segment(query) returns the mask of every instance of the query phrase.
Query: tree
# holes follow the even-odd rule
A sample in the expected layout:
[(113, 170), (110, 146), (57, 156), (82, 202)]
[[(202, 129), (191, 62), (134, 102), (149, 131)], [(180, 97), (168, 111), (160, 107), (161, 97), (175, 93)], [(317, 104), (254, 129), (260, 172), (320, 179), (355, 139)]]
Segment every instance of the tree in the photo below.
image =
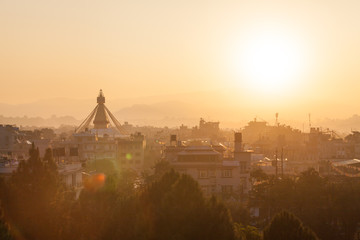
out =
[(106, 226), (105, 234), (102, 239), (133, 239), (168, 240), (215, 239), (234, 239), (234, 232), (231, 218), (227, 209), (223, 204), (218, 202), (215, 198), (208, 200), (204, 198), (197, 182), (188, 175), (181, 175), (173, 170), (164, 173), (161, 178), (144, 187), (142, 191), (128, 198), (120, 197), (114, 206), (109, 222)]
[(260, 219), (264, 221), (259, 223), (261, 227), (265, 226), (270, 221), (274, 214), (284, 209), (294, 209), (294, 202), (296, 199), (296, 195), (295, 188), (296, 182), (292, 179), (286, 177), (282, 179), (278, 179), (274, 177), (270, 177), (267, 181), (263, 181), (253, 186), (250, 197), (250, 206), (260, 208)]
[(46, 161), (40, 160), (39, 150), (33, 145), (29, 152), (30, 158), (26, 161), (21, 161), (18, 168), (4, 185), (4, 196), (2, 197), (4, 210), (6, 216), (25, 239), (58, 239), (61, 235), (61, 219), (64, 214), (62, 207), (64, 189), (52, 158), (51, 151), (47, 149)]
[(235, 222), (234, 227), (236, 238), (238, 240), (261, 240), (262, 238), (262, 237), (257, 228), (252, 226), (246, 225), (247, 226), (240, 224), (236, 223)]
[(259, 167), (254, 169), (250, 172), (250, 175), (251, 179), (256, 180), (254, 181), (259, 181), (259, 182), (268, 180), (269, 178), (269, 176)]
[(131, 170), (123, 170), (116, 174), (106, 175), (105, 180), (105, 184), (101, 187), (92, 189), (88, 188), (83, 189), (78, 200), (73, 206), (71, 214), (71, 228), (67, 239), (141, 239), (134, 236), (143, 232), (132, 230), (138, 228), (137, 218), (141, 209), (137, 204), (138, 201), (137, 177), (136, 173)]
[(263, 234), (265, 240), (286, 240), (290, 239), (295, 240), (316, 240), (318, 239), (314, 232), (303, 224), (299, 219), (292, 214), (286, 211), (282, 211), (276, 215), (272, 220), (269, 226), (266, 227)]
[(337, 240), (351, 239), (356, 230), (358, 222), (360, 222), (360, 180), (352, 178), (335, 176), (331, 177), (321, 177), (318, 172), (313, 169), (309, 169), (301, 173), (298, 179), (285, 178), (281, 179), (270, 178), (266, 181), (263, 181), (253, 186), (250, 197), (250, 206), (260, 207), (260, 215), (257, 221), (257, 226), (267, 226), (274, 214), (282, 210), (293, 212), (297, 216), (308, 226), (322, 239)]
[(197, 182), (188, 175), (181, 175), (172, 170), (170, 170), (158, 181), (153, 184), (145, 194), (144, 204), (148, 203), (147, 208), (153, 212), (154, 218), (154, 234), (153, 239), (234, 239), (234, 233), (231, 218), (228, 211), (224, 205), (220, 203), (214, 198), (207, 200), (204, 198)]
[(3, 240), (12, 240), (14, 239), (11, 234), (10, 232), (10, 228), (8, 224), (6, 222), (3, 216), (2, 210), (0, 208), (0, 239)]
[(145, 184), (151, 184), (152, 182), (160, 180), (164, 174), (168, 172), (171, 168), (169, 162), (164, 160), (160, 160), (162, 161), (158, 161), (153, 167), (153, 174), (148, 174), (148, 172), (144, 172), (143, 175), (143, 179), (144, 177)]

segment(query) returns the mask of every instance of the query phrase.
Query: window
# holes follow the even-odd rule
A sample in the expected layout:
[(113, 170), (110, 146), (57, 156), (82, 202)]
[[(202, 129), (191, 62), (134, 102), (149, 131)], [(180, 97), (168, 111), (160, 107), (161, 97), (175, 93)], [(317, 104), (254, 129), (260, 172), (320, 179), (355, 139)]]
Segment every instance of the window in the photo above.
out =
[(231, 178), (232, 176), (232, 170), (230, 169), (226, 169), (222, 170), (222, 177), (225, 178)]
[(199, 178), (208, 178), (208, 171), (206, 170), (199, 170)]
[(209, 177), (214, 178), (216, 177), (216, 170), (212, 169), (210, 170), (209, 171)]

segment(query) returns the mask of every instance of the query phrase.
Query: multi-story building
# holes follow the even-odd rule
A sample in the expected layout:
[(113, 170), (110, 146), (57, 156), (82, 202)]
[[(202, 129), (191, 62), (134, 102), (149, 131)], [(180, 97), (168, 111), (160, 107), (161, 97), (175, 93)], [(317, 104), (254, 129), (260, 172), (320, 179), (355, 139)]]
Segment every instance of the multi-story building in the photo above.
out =
[(137, 170), (142, 170), (144, 167), (144, 150), (146, 146), (145, 136), (140, 133), (135, 133), (137, 134), (132, 134), (129, 138), (123, 139), (117, 139), (117, 159), (121, 167), (134, 169)]
[(98, 137), (95, 132), (90, 131), (86, 130), (86, 131), (74, 134), (73, 136), (75, 140), (74, 141), (78, 146), (79, 158), (84, 161), (90, 160), (88, 161), (99, 159), (115, 159), (117, 155), (117, 146), (116, 142), (114, 138), (106, 137)]
[(198, 128), (197, 126), (192, 129), (192, 136), (195, 138), (211, 138), (215, 139), (219, 137), (220, 130), (219, 126), (220, 122), (208, 122), (206, 121), (202, 118), (200, 118), (199, 124)]
[(228, 158), (224, 158), (225, 149), (220, 145), (216, 145), (196, 146), (186, 145), (181, 142), (176, 141), (176, 136), (172, 135), (170, 146), (167, 146), (164, 152), (164, 159), (169, 162), (171, 167), (181, 173), (188, 174), (194, 178), (199, 184), (205, 195), (221, 195), (225, 197), (233, 197), (239, 199), (243, 199), (251, 188), (250, 177), (250, 170), (251, 152), (242, 151), (242, 137), (241, 133), (235, 133), (235, 148), (233, 152), (233, 157)]

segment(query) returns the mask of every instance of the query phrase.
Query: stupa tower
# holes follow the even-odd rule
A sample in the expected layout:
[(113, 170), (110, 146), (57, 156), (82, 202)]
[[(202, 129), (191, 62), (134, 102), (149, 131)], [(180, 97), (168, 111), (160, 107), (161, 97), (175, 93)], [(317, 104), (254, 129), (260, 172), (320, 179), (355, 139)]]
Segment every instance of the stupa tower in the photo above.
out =
[(75, 131), (77, 133), (89, 128), (91, 122), (93, 119), (94, 129), (108, 129), (110, 125), (110, 122), (109, 117), (115, 126), (115, 127), (119, 132), (120, 133), (124, 135), (127, 135), (121, 125), (115, 117), (109, 110), (106, 106), (105, 103), (105, 98), (103, 93), (101, 89), (97, 98), (97, 105), (93, 110), (88, 116)]
[(100, 88), (100, 92), (98, 98), (97, 96), (97, 101), (98, 105), (97, 106), (97, 110), (94, 119), (93, 123), (95, 129), (105, 129), (109, 127), (109, 124), (110, 122), (107, 116), (105, 106), (105, 98), (101, 89)]

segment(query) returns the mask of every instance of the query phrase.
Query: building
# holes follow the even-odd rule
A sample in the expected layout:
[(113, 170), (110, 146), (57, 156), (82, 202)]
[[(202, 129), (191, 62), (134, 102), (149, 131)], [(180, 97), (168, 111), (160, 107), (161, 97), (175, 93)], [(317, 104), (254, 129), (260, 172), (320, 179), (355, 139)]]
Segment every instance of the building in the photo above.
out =
[(140, 133), (136, 133), (131, 135), (130, 136), (130, 137), (125, 139), (121, 139), (121, 138), (117, 140), (117, 159), (121, 167), (125, 168), (129, 168), (137, 170), (142, 170), (144, 167), (144, 150), (146, 146), (145, 136)]
[(202, 118), (200, 118), (199, 124), (198, 128), (197, 126), (192, 129), (192, 133), (193, 137), (197, 138), (201, 137), (203, 138), (205, 137), (215, 139), (219, 137), (220, 130), (219, 126), (220, 122), (208, 122), (206, 121)]
[(99, 161), (104, 159), (113, 160), (116, 165), (122, 168), (127, 168), (137, 170), (139, 172), (144, 169), (144, 152), (146, 145), (145, 136), (139, 133), (130, 134), (131, 125), (127, 123), (125, 125), (121, 125), (115, 117), (105, 105), (105, 98), (101, 89), (99, 95), (97, 98), (97, 105), (89, 115), (77, 129), (73, 135), (74, 141), (78, 148), (78, 153), (81, 160), (86, 162)]
[(82, 175), (83, 167), (78, 155), (78, 147), (76, 143), (69, 141), (54, 141), (51, 139), (38, 138), (34, 139), (27, 140), (27, 136), (30, 132), (29, 131), (25, 132), (20, 131), (19, 128), (11, 125), (0, 125), (0, 176), (9, 177), (17, 168), (21, 160), (27, 161), (29, 157), (29, 150), (31, 147), (32, 143), (39, 149), (40, 157), (43, 158), (47, 148), (52, 148), (54, 159), (57, 164), (59, 173), (68, 187), (73, 187), (76, 189), (80, 189), (82, 185)]
[(100, 159), (115, 159), (117, 155), (117, 147), (115, 139), (107, 136), (103, 137), (98, 137), (95, 132), (87, 130), (86, 131), (73, 134), (74, 141), (78, 146), (78, 150), (79, 158), (83, 161), (93, 160)]
[(29, 153), (28, 152), (31, 146), (31, 142), (26, 139), (24, 132), (19, 129), (18, 127), (11, 125), (0, 125), (0, 155), (10, 159), (19, 160), (27, 159), (29, 157)]
[(62, 181), (67, 185), (65, 186), (71, 187), (77, 190), (77, 195), (79, 194), (81, 190), (83, 185), (82, 172), (83, 170), (82, 163), (78, 161), (79, 162), (69, 162), (59, 163), (57, 164), (59, 173), (62, 178)]
[(235, 133), (235, 146), (232, 157), (228, 158), (224, 157), (226, 150), (222, 145), (195, 145), (187, 144), (181, 141), (176, 141), (176, 135), (171, 135), (170, 147), (168, 145), (164, 151), (164, 159), (170, 163), (170, 166), (180, 173), (188, 174), (194, 178), (199, 184), (205, 195), (219, 195), (226, 198), (230, 197), (235, 199), (242, 200), (246, 199), (247, 194), (251, 188), (250, 175), (250, 170), (251, 152), (242, 151), (242, 137), (241, 133)]

